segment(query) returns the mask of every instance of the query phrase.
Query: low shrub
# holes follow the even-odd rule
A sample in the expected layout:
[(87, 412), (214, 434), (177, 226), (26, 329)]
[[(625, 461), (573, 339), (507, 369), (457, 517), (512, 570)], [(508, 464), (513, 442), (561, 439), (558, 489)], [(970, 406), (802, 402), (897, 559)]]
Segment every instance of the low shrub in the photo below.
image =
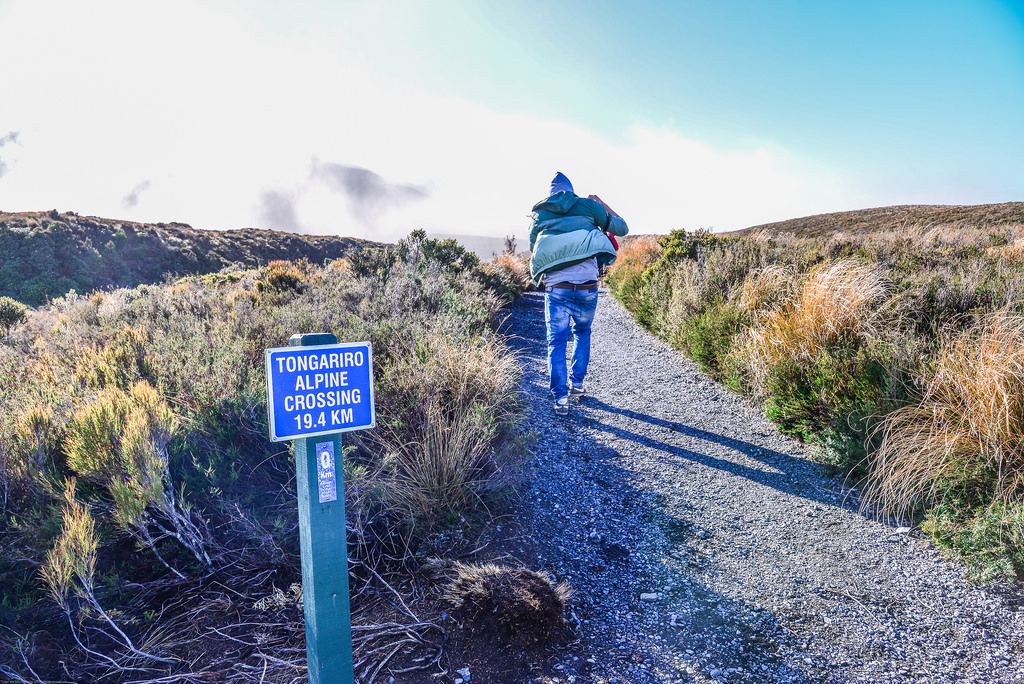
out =
[(929, 509), (922, 524), (923, 531), (930, 535), (937, 545), (968, 566), (968, 578), (984, 584), (995, 580), (1024, 581), (1024, 501), (1018, 500), (1010, 502), (997, 500), (983, 506), (967, 505), (955, 500), (941, 503)]
[(69, 610), (67, 600), (70, 593), (91, 594), (93, 590), (99, 542), (94, 519), (88, 507), (76, 500), (76, 482), (70, 479), (66, 484), (60, 533), (51, 549), (47, 552), (40, 571), (41, 576), (54, 601), (65, 610)]
[(727, 360), (735, 339), (745, 328), (748, 322), (748, 315), (740, 308), (732, 303), (715, 302), (701, 312), (684, 320), (674, 339), (675, 345), (686, 353), (700, 365), (701, 369), (713, 378), (720, 381), (726, 378), (729, 364)]
[[(168, 664), (175, 662), (140, 650), (103, 607), (96, 593), (95, 581), (99, 544), (96, 524), (89, 508), (76, 500), (76, 487), (74, 479), (66, 482), (62, 515), (61, 532), (42, 563), (40, 574), (52, 598), (64, 611), (72, 636), (83, 652), (121, 671), (138, 669), (127, 665), (126, 661), (138, 662), (139, 657)], [(90, 642), (98, 636), (109, 643), (113, 643), (117, 658), (91, 648), (83, 643), (79, 632), (90, 631), (94, 636), (85, 638)], [(77, 612), (69, 599), (70, 593), (81, 599), (82, 609)], [(101, 620), (105, 623), (106, 628), (88, 624)], [(77, 621), (73, 617), (74, 612), (80, 613)]]
[(614, 294), (636, 317), (639, 322), (647, 328), (651, 323), (653, 311), (647, 311), (648, 299), (644, 294), (645, 283), (644, 274), (656, 261), (660, 253), (659, 237), (651, 235), (622, 238), (616, 260), (608, 270), (606, 281)]
[(262, 293), (279, 293), (283, 291), (298, 291), (306, 276), (310, 271), (310, 266), (307, 262), (297, 265), (289, 261), (281, 260), (274, 260), (268, 264), (262, 277), (256, 281), (256, 291)]
[(157, 550), (157, 542), (164, 536), (172, 537), (181, 543), (205, 569), (213, 565), (207, 550), (209, 543), (207, 531), (194, 521), (187, 506), (177, 499), (168, 468), (168, 445), (179, 426), (178, 420), (167, 404), (149, 384), (141, 380), (127, 392), (117, 388), (102, 390), (94, 401), (82, 407), (72, 419), (64, 445), (68, 466), (79, 475), (103, 487), (109, 499), (104, 501), (116, 526), (136, 539), (142, 547), (150, 549), (178, 577), (184, 576), (164, 560)]
[[(519, 422), (518, 365), (494, 334), (494, 326), (512, 283), (497, 279), (458, 244), (415, 233), (399, 245), (321, 267), (282, 261), (220, 277), (197, 277), (106, 293), (68, 294), (31, 314), (23, 335), (0, 347), (0, 412), (15, 419), (0, 423), (0, 476), (5, 514), (0, 521), (10, 542), (0, 554), (0, 597), (6, 605), (37, 606), (43, 588), (37, 571), (45, 562), (54, 593), (70, 597), (67, 628), (84, 637), (65, 659), (79, 679), (144, 657), (132, 649), (146, 631), (143, 610), (159, 612), (168, 586), (201, 593), (209, 573), (228, 574), (239, 587), (277, 575), (293, 582), (299, 570), (293, 457), (288, 448), (268, 442), (263, 350), (284, 345), (292, 333), (331, 332), (341, 340), (369, 340), (373, 346), (378, 429), (348, 435), (342, 461), (351, 556), (383, 573), (387, 563), (401, 563), (434, 530), (488, 506), (518, 476), (524, 440)], [(10, 620), (22, 632), (63, 629), (19, 608)], [(95, 553), (71, 554), (91, 546), (82, 541), (86, 514), (94, 523)], [(66, 676), (48, 662), (39, 673)], [(96, 582), (95, 604), (83, 587)], [(71, 496), (60, 483), (75, 478)]]
[(3, 330), (5, 338), (9, 337), (11, 329), (16, 325), (24, 321), (27, 317), (27, 307), (23, 304), (9, 297), (0, 297), (0, 329)]
[(975, 578), (1007, 577), (1020, 572), (1018, 510), (1024, 491), (1023, 415), (1024, 301), (1020, 298), (1022, 225), (921, 224), (896, 230), (861, 230), (815, 238), (775, 231), (730, 238), (678, 230), (660, 241), (657, 257), (608, 277), (614, 293), (641, 323), (694, 358), (705, 371), (737, 390), (754, 395), (783, 431), (815, 443), (817, 459), (848, 473), (865, 476), (864, 504), (879, 515), (909, 518), (924, 513), (924, 527), (937, 541), (970, 562)]

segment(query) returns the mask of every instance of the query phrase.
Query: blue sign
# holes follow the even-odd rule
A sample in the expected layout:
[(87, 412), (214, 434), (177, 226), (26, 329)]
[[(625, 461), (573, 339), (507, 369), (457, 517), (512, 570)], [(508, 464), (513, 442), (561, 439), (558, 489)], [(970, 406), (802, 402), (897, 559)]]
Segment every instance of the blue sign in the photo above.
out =
[(266, 365), (270, 437), (271, 441), (282, 441), (375, 427), (373, 391), (372, 348), (368, 342), (315, 346), (266, 349)]

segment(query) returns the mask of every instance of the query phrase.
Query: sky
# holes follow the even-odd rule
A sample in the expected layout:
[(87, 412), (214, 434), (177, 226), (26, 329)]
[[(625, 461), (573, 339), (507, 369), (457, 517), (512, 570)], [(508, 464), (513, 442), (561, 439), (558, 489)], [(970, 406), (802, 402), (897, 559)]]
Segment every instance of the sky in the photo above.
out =
[(565, 172), (580, 195), (597, 194), (621, 214), (635, 233), (665, 233), (676, 228), (726, 230), (815, 214), (897, 204), (971, 204), (1024, 200), (1024, 0), (703, 1), (519, 0), (124, 0), (0, 0), (0, 211), (51, 210), (146, 222), (183, 222), (202, 229), (262, 228), (393, 241), (419, 227), (434, 233), (525, 236), (532, 205), (545, 197), (555, 171)]

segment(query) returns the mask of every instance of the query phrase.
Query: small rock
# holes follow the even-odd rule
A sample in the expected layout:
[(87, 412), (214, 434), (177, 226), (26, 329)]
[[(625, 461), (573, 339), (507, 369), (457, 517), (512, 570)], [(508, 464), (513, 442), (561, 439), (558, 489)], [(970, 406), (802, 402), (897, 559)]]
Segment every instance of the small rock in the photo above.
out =
[(716, 668), (710, 671), (709, 675), (713, 678), (718, 678), (722, 675), (722, 671), (720, 669)]
[(906, 534), (910, 532), (912, 528), (910, 527), (900, 527), (896, 529), (896, 533), (899, 534)]
[(465, 667), (456, 671), (462, 678), (465, 682), (469, 682), (471, 678), (470, 671), (469, 667)]
[(650, 602), (654, 602), (658, 600), (661, 594), (657, 593), (641, 593), (639, 597), (641, 601)]

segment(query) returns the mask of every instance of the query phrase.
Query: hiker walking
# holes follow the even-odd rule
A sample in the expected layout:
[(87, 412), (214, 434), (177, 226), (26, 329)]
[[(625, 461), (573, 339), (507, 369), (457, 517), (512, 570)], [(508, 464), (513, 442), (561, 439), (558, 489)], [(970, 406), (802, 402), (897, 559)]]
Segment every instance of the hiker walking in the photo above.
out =
[[(608, 235), (623, 236), (629, 231), (625, 221), (595, 194), (583, 199), (576, 195), (568, 178), (559, 171), (552, 180), (549, 197), (534, 206), (530, 240), (532, 277), (539, 287), (542, 275), (544, 280), (550, 388), (555, 401), (554, 411), (556, 415), (568, 415), (568, 397), (584, 395), (583, 384), (590, 358), (591, 325), (597, 306), (599, 265), (609, 265), (616, 260), (616, 246)], [(566, 350), (570, 326), (574, 340), (571, 369), (567, 369)]]

